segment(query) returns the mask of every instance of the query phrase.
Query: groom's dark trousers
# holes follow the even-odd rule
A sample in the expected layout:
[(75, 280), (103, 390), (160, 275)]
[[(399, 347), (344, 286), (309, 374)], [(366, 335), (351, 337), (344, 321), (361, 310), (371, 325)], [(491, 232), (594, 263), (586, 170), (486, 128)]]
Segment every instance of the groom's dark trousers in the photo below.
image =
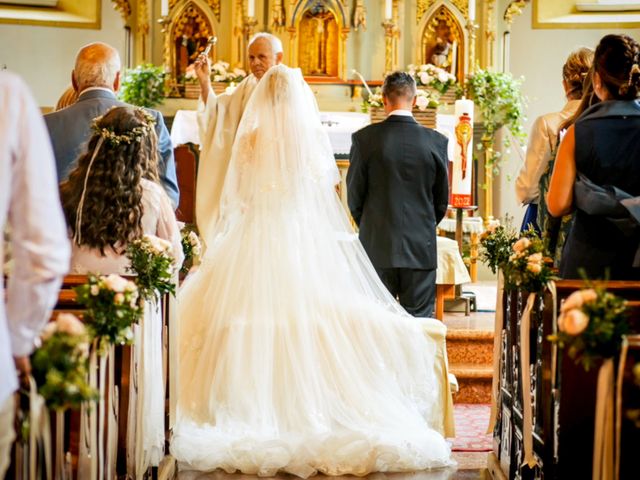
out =
[(448, 207), (447, 146), (446, 137), (417, 123), (411, 116), (399, 115), (394, 112), (385, 121), (368, 126), (353, 134), (347, 182), (348, 204), (352, 215), (359, 228), (359, 237), (381, 279), (391, 293), (410, 314), (419, 317), (433, 316), (435, 300), (435, 274), (437, 265), (436, 226), (444, 216)]

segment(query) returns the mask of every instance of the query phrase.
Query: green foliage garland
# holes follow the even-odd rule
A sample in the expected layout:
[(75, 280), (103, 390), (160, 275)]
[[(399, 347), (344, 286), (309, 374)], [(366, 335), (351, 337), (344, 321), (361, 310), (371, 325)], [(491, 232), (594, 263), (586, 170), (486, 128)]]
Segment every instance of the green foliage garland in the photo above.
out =
[(165, 95), (165, 73), (162, 68), (149, 64), (145, 64), (126, 71), (123, 78), (119, 96), (122, 100), (133, 105), (150, 108), (160, 104), (164, 101)]
[[(525, 119), (524, 110), (526, 102), (521, 92), (522, 79), (514, 79), (510, 73), (496, 72), (480, 69), (468, 78), (466, 86), (467, 93), (473, 100), (477, 109), (481, 113), (483, 126), (485, 130), (482, 141), (493, 146), (498, 131), (503, 126), (507, 128), (518, 142), (525, 141), (526, 135), (522, 125)], [(494, 172), (498, 170), (498, 161), (501, 153), (492, 149), (489, 164), (494, 167)], [(508, 137), (504, 143), (505, 147), (509, 148), (510, 144)]]

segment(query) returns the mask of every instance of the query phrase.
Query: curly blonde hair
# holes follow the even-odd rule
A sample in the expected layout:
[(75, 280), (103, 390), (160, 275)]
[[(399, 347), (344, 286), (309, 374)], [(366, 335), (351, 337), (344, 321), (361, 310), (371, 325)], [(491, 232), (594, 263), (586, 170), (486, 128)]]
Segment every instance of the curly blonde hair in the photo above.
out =
[[(96, 126), (118, 135), (126, 135), (133, 130), (146, 132), (129, 143), (117, 143), (106, 140), (98, 130), (89, 141), (87, 151), (80, 156), (77, 165), (60, 187), (62, 206), (73, 236), (80, 239), (78, 245), (98, 249), (103, 256), (106, 248), (110, 248), (117, 253), (122, 253), (129, 242), (143, 235), (142, 225), (143, 207), (142, 200), (143, 188), (140, 180), (144, 178), (158, 183), (157, 148), (157, 139), (154, 129), (149, 127), (148, 113), (139, 108), (126, 106), (114, 108), (96, 121)], [(82, 219), (80, 232), (76, 232), (76, 224), (80, 204)]]

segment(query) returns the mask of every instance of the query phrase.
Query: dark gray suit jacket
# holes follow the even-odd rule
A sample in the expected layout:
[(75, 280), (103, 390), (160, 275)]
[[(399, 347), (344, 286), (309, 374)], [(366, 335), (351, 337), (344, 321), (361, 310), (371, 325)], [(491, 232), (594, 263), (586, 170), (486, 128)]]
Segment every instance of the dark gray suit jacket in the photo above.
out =
[(379, 269), (391, 268), (432, 269), (437, 268), (436, 226), (444, 216), (448, 207), (447, 139), (442, 135), (417, 123), (412, 117), (392, 115), (382, 122), (370, 125), (353, 134), (349, 168), (347, 178), (348, 204), (353, 217), (360, 229), (359, 237), (374, 266)]
[[(127, 106), (127, 104), (118, 100), (113, 92), (102, 90), (91, 90), (81, 94), (76, 103), (64, 109), (45, 115), (44, 117), (51, 139), (55, 157), (59, 182), (64, 181), (76, 164), (76, 160), (83, 151), (91, 135), (91, 123), (94, 118), (104, 114), (110, 108), (116, 106)], [(158, 140), (159, 162), (158, 168), (163, 186), (174, 206), (178, 206), (179, 194), (173, 148), (170, 136), (160, 112), (150, 109), (146, 110), (155, 117)]]

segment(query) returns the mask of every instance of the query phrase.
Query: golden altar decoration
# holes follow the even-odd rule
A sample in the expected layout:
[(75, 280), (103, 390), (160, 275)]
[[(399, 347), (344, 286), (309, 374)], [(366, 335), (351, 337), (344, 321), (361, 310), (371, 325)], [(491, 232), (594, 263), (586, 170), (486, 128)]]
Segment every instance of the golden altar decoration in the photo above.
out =
[[(287, 31), (289, 35), (289, 50), (294, 65), (298, 66), (306, 77), (335, 78), (346, 78), (346, 41), (350, 31), (349, 14), (346, 3), (341, 0), (298, 0), (291, 10)], [(280, 19), (274, 16), (272, 23), (276, 24)]]

